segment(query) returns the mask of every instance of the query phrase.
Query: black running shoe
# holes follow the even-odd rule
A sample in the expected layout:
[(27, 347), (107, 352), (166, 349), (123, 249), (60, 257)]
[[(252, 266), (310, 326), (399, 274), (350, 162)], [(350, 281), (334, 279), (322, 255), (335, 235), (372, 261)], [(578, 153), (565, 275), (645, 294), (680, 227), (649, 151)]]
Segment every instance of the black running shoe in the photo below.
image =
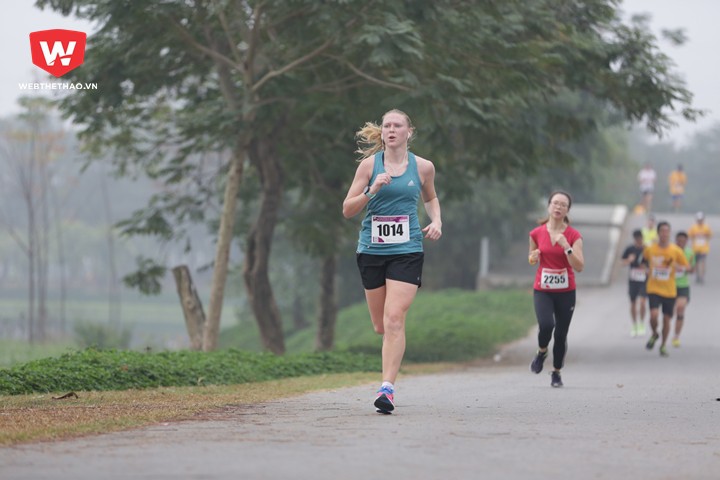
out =
[(551, 386), (556, 388), (563, 387), (563, 383), (561, 377), (560, 372), (554, 371), (551, 374)]
[(547, 351), (543, 352), (538, 351), (535, 357), (530, 365), (530, 370), (534, 373), (539, 374), (543, 370), (543, 366), (544, 362), (547, 357)]
[(658, 339), (659, 337), (659, 335), (655, 333), (654, 332), (646, 344), (646, 349), (651, 350), (653, 349), (654, 345)]

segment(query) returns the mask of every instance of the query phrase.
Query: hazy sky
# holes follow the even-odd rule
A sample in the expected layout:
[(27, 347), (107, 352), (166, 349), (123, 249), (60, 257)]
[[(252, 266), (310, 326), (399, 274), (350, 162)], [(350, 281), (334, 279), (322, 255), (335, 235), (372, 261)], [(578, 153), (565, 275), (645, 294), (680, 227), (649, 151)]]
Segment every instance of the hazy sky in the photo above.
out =
[[(720, 121), (720, 64), (715, 56), (720, 45), (720, 28), (717, 23), (720, 16), (720, 0), (623, 0), (622, 8), (628, 15), (636, 13), (648, 13), (652, 15), (651, 25), (656, 34), (663, 28), (684, 28), (689, 39), (683, 47), (674, 47), (668, 43), (661, 42), (661, 49), (676, 62), (678, 73), (684, 78), (690, 91), (695, 94), (695, 106), (709, 111), (706, 117), (695, 124), (684, 122), (678, 117), (679, 126), (668, 134), (669, 139), (683, 144), (693, 132), (706, 129)], [(65, 29), (91, 32), (91, 26), (87, 23), (67, 18), (49, 11), (40, 11), (33, 6), (35, 0), (12, 0), (12, 6), (6, 6), (2, 22), (0, 50), (3, 66), (0, 70), (0, 116), (6, 116), (18, 112), (17, 99), (23, 93), (17, 83), (42, 80), (46, 73), (34, 66), (31, 61), (28, 34), (34, 31), (52, 29)]]

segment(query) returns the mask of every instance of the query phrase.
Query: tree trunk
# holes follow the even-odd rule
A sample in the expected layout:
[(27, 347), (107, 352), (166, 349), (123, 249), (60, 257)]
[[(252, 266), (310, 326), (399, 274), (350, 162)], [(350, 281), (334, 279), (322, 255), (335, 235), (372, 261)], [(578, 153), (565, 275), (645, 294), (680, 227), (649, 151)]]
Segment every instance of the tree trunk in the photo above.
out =
[(211, 287), (208, 313), (203, 334), (203, 343), (202, 348), (205, 352), (214, 350), (217, 346), (225, 286), (227, 277), (230, 248), (232, 241), (238, 193), (242, 179), (245, 156), (245, 148), (239, 147), (234, 152), (228, 175), (224, 194), (223, 209), (221, 214)]
[(29, 227), (29, 234), (28, 271), (28, 340), (30, 344), (35, 344), (35, 271), (35, 243), (33, 229)]
[(108, 275), (109, 279), (108, 286), (108, 324), (120, 332), (122, 321), (121, 311), (122, 305), (116, 263), (116, 254), (114, 246), (113, 218), (108, 191), (106, 184), (105, 170), (103, 168), (103, 175), (101, 175), (101, 191), (103, 203), (103, 208), (105, 215), (107, 224), (106, 237), (108, 252), (107, 258), (109, 271)]
[(66, 333), (66, 299), (67, 295), (66, 266), (66, 261), (63, 237), (63, 224), (59, 209), (59, 201), (54, 187), (51, 191), (53, 196), (53, 212), (56, 223), (56, 240), (58, 252), (58, 260), (60, 271), (60, 290), (59, 325), (60, 334), (63, 338)]
[(293, 309), (292, 322), (294, 331), (299, 331), (308, 327), (309, 325), (307, 320), (305, 316), (304, 308), (302, 300), (302, 297), (296, 290), (295, 295), (293, 302)]
[(261, 204), (258, 216), (248, 235), (247, 247), (243, 273), (250, 304), (259, 327), (262, 343), (267, 350), (279, 355), (285, 353), (284, 337), (280, 312), (275, 301), (268, 273), (269, 260), (274, 229), (276, 225), (282, 192), (282, 173), (270, 140), (254, 142), (254, 147), (251, 151), (251, 159), (260, 174), (262, 186)]
[(24, 188), (24, 194), (28, 215), (28, 248), (27, 250), (28, 262), (28, 339), (30, 344), (34, 344), (36, 339), (35, 311), (36, 293), (36, 280), (35, 276), (36, 268), (36, 260), (37, 244), (36, 231), (35, 208), (34, 199), (32, 195), (32, 189), (35, 188), (34, 181), (34, 155), (31, 160), (28, 176), (28, 181)]
[(177, 291), (180, 299), (192, 350), (201, 350), (203, 345), (203, 332), (206, 320), (201, 301), (192, 280), (190, 272), (186, 265), (182, 265), (174, 268), (172, 270), (176, 283)]
[(41, 160), (38, 164), (40, 180), (40, 196), (39, 200), (40, 204), (40, 223), (37, 262), (38, 326), (38, 339), (42, 342), (46, 341), (47, 329), (47, 319), (48, 313), (47, 308), (48, 286), (49, 277), (50, 231), (48, 192), (49, 185), (47, 167), (47, 163)]
[(337, 307), (335, 295), (335, 285), (336, 263), (337, 259), (335, 254), (331, 254), (324, 257), (321, 272), (321, 281), (320, 310), (318, 330), (316, 341), (316, 349), (319, 351), (327, 351), (332, 350), (334, 343), (335, 328), (337, 315)]

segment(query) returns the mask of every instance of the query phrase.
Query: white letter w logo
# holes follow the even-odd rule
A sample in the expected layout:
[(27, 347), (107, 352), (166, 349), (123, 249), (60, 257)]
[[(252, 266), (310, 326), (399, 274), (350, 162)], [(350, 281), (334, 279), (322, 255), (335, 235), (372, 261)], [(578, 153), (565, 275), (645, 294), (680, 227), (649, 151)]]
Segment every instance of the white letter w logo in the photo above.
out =
[(76, 42), (71, 40), (68, 44), (68, 49), (64, 50), (62, 42), (56, 40), (53, 44), (52, 51), (49, 51), (48, 42), (41, 40), (40, 44), (45, 60), (48, 66), (54, 66), (56, 58), (60, 56), (60, 61), (63, 66), (68, 66), (75, 48)]
[(55, 77), (60, 77), (83, 64), (87, 39), (87, 35), (83, 32), (69, 30), (55, 29), (33, 32), (29, 34), (32, 60), (33, 64)]

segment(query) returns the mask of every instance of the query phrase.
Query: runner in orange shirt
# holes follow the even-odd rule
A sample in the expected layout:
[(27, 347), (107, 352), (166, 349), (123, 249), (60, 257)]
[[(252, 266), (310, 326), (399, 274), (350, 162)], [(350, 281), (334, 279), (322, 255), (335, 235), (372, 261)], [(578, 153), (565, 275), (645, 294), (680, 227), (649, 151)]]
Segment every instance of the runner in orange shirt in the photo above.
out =
[(660, 221), (657, 228), (659, 239), (658, 243), (645, 248), (643, 254), (648, 264), (648, 277), (646, 287), (649, 301), (650, 313), (650, 323), (652, 334), (646, 345), (647, 350), (652, 350), (659, 337), (658, 332), (658, 319), (660, 307), (662, 308), (663, 318), (661, 346), (659, 352), (662, 357), (667, 357), (666, 344), (670, 331), (670, 323), (674, 313), (677, 294), (675, 279), (677, 266), (688, 268), (689, 263), (683, 251), (676, 245), (670, 242), (671, 229), (668, 222)]
[(668, 181), (670, 193), (672, 200), (672, 207), (675, 212), (679, 211), (687, 182), (687, 178), (682, 165), (678, 165), (676, 170), (671, 172), (668, 177)]
[(691, 241), (691, 245), (696, 259), (696, 280), (698, 284), (703, 284), (706, 270), (706, 258), (710, 248), (709, 242), (712, 236), (712, 231), (709, 226), (705, 223), (705, 216), (703, 212), (696, 213), (696, 223), (692, 225), (688, 231), (688, 235)]

